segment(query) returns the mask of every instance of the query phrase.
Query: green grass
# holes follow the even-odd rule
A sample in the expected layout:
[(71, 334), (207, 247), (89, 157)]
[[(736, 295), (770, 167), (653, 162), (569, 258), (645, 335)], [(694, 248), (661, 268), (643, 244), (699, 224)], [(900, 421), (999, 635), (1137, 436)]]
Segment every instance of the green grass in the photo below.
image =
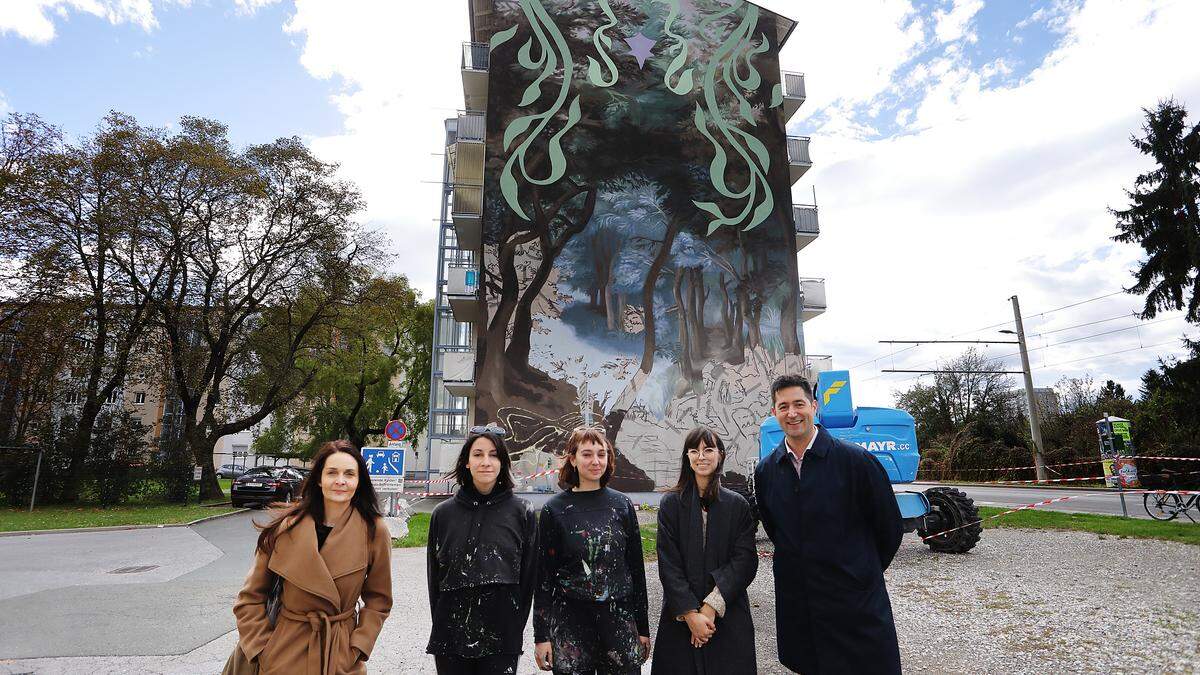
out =
[(393, 548), (420, 547), (424, 547), (427, 545), (430, 519), (430, 514), (426, 513), (416, 513), (411, 516), (408, 521), (409, 532), (405, 538), (392, 540)]
[[(427, 545), (428, 537), (430, 514), (424, 513), (412, 514), (408, 522), (409, 532), (405, 538), (392, 540), (393, 548), (423, 547)], [(642, 538), (642, 547), (644, 556), (647, 561), (656, 560), (656, 525), (642, 525), (640, 529)]]
[(219, 478), (218, 481), (221, 487), (222, 491), (228, 495), (231, 490), (232, 479), (223, 478)]
[(657, 559), (656, 543), (657, 535), (657, 524), (647, 524), (640, 526), (643, 554), (646, 561), (652, 561)]
[[(985, 529), (1003, 527), (1081, 531), (1120, 538), (1153, 539), (1200, 545), (1200, 525), (1186, 520), (1165, 522), (1134, 518), (1093, 514), (1083, 514), (1033, 510), (1025, 510), (984, 522)], [(980, 506), (979, 511), (981, 519), (1001, 513), (1008, 509)]]
[(33, 514), (22, 508), (16, 509), (8, 508), (0, 509), (0, 532), (110, 526), (174, 524), (189, 522), (204, 517), (226, 513), (235, 510), (227, 506), (208, 507), (194, 504), (183, 505), (171, 504), (151, 504), (141, 503), (104, 508), (93, 505), (54, 505), (35, 508)]

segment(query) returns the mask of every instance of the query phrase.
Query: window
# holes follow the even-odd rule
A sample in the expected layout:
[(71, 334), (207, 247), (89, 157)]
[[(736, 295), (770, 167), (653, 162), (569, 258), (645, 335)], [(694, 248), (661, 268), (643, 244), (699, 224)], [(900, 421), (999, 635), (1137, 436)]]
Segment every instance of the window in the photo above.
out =
[(76, 390), (71, 390), (65, 393), (63, 400), (64, 403), (70, 405), (78, 404), (82, 399), (80, 392)]
[(115, 404), (121, 400), (122, 392), (120, 389), (115, 389), (105, 398), (104, 403), (107, 404)]
[(135, 399), (134, 403), (137, 405), (141, 405), (145, 404), (146, 400), (146, 392), (135, 392)]

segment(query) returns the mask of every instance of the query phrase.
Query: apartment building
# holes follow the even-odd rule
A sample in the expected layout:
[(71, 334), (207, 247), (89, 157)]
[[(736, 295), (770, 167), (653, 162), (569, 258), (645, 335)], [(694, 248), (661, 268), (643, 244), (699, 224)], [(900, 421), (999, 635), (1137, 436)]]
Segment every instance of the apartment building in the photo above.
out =
[[(757, 457), (757, 424), (770, 411), (770, 381), (781, 373), (830, 370), (833, 358), (804, 352), (804, 325), (826, 310), (825, 280), (803, 276), (801, 251), (820, 235), (817, 205), (792, 201), (792, 187), (812, 165), (808, 137), (787, 135), (786, 124), (805, 101), (804, 75), (780, 72), (778, 55), (796, 22), (742, 0), (647, 3), (470, 0), (470, 39), (461, 50), (464, 111), (445, 122), (446, 156), (440, 210), (437, 299), (426, 469), (447, 470), (471, 425), (497, 424), (505, 429), (519, 474), (553, 467), (566, 436), (580, 424), (603, 427), (618, 451), (615, 487), (636, 491), (675, 481), (683, 436), (698, 424), (720, 433), (730, 454), (725, 469), (745, 476)], [(525, 488), (549, 488), (549, 478)]]

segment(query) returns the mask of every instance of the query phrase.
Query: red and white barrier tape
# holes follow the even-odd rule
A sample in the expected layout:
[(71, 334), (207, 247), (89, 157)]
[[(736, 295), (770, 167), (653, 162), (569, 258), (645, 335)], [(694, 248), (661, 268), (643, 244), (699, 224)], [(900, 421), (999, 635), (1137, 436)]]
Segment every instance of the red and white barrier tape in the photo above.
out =
[[(994, 471), (1008, 471), (1036, 469), (1036, 466), (1022, 466), (1020, 467), (980, 468), (947, 469), (946, 472), (971, 472)], [(1044, 465), (1048, 468), (1053, 468), (1094, 464), (1099, 464), (1104, 460), (1090, 460), (1088, 461), (1056, 464)], [(935, 470), (931, 466), (930, 471)]]
[(1081, 481), (1104, 481), (1106, 477), (1101, 476), (1097, 477), (1063, 478), (1056, 479), (1005, 481), (990, 481), (982, 482), (979, 484), (998, 485), (1036, 484), (1051, 483), (1079, 482)]
[[(986, 521), (998, 518), (1024, 510), (1030, 510), (1038, 507), (1092, 495), (1068, 495), (1025, 505), (969, 523), (921, 538), (923, 542), (966, 528), (981, 524)], [(1125, 494), (1165, 494), (1188, 495), (1200, 494), (1200, 491), (1152, 490), (1125, 491)]]

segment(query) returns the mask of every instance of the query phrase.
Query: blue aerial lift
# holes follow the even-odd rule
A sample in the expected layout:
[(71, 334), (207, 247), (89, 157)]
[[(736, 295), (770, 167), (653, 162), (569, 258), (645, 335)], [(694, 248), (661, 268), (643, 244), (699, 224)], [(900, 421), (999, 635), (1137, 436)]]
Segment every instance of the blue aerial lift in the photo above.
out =
[[(819, 372), (816, 390), (818, 409), (816, 422), (836, 438), (859, 445), (870, 452), (883, 466), (892, 484), (909, 484), (915, 480), (920, 459), (913, 417), (905, 411), (892, 408), (854, 407), (848, 370)], [(974, 547), (980, 539), (982, 528), (978, 523), (978, 511), (972, 499), (956, 488), (937, 486), (923, 491), (896, 491), (896, 497), (906, 532), (916, 531), (922, 538), (951, 530), (947, 534), (925, 540), (933, 551), (950, 553), (965, 553)], [(760, 460), (775, 450), (785, 435), (774, 417), (768, 416), (760, 425)]]

